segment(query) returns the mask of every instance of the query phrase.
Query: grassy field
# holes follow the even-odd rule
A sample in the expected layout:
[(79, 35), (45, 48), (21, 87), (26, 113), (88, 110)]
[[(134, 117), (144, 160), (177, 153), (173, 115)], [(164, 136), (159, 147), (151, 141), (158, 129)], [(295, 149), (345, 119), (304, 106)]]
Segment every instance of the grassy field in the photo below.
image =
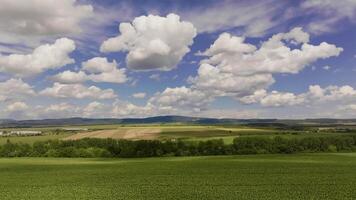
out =
[(14, 143), (22, 142), (23, 143), (32, 144), (37, 141), (45, 141), (50, 140), (61, 139), (69, 136), (72, 134), (61, 134), (57, 135), (51, 135), (33, 136), (23, 136), (5, 137), (0, 137), (0, 145), (2, 145), (4, 144), (9, 140)]
[(0, 159), (0, 189), (1, 199), (151, 199), (278, 199), (356, 199), (356, 193), (354, 189), (356, 182), (356, 154), (351, 152), (346, 154), (312, 154), (278, 155), (234, 156), (216, 157), (191, 157), (169, 158), (123, 159), (66, 159), (44, 158), (28, 158)]

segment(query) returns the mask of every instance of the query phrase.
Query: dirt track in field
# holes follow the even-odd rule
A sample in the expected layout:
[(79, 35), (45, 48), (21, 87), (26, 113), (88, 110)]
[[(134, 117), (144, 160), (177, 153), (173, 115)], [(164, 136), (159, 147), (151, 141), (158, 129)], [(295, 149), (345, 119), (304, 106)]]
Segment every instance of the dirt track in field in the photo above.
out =
[(104, 130), (96, 131), (79, 133), (72, 135), (68, 137), (64, 138), (64, 140), (76, 140), (86, 138), (110, 138), (117, 139), (138, 140), (146, 140), (157, 139), (161, 130), (158, 128), (132, 128), (128, 129), (124, 129)]

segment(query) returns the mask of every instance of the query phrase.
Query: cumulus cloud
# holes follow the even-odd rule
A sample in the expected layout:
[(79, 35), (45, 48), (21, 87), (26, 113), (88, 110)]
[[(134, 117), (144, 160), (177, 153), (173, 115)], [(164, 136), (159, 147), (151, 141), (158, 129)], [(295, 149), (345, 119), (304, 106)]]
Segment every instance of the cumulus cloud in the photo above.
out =
[(307, 93), (310, 97), (311, 99), (321, 101), (327, 101), (344, 100), (344, 101), (356, 98), (356, 90), (352, 87), (348, 85), (340, 86), (329, 86), (325, 88), (323, 88), (318, 85), (311, 85), (309, 88), (309, 92)]
[(22, 112), (28, 109), (29, 108), (27, 104), (26, 103), (21, 101), (16, 101), (18, 102), (14, 102), (8, 105), (7, 106), (5, 111), (10, 113), (17, 112)]
[(73, 59), (69, 57), (69, 54), (75, 50), (75, 45), (74, 41), (66, 38), (62, 38), (56, 40), (54, 44), (48, 44), (42, 45), (34, 49), (31, 54), (20, 54), (0, 55), (0, 72), (8, 73), (18, 77), (22, 77), (34, 75), (38, 74), (50, 69), (54, 69), (59, 68), (68, 64), (74, 63)]
[(128, 79), (126, 75), (126, 70), (122, 68), (118, 68), (118, 65), (115, 60), (112, 62), (108, 62), (107, 58), (101, 57), (95, 57), (87, 61), (82, 63), (82, 67), (81, 71), (77, 72), (70, 71), (68, 70), (60, 73), (50, 78), (56, 82), (65, 83), (80, 83), (91, 80), (91, 81), (96, 82), (120, 83), (125, 83)]
[(89, 73), (88, 78), (93, 81), (96, 82), (104, 82), (119, 83), (123, 83), (127, 81), (128, 79), (125, 73), (126, 71), (125, 69), (121, 69), (117, 68), (117, 64), (115, 60), (112, 62), (108, 62), (107, 58), (99, 57), (95, 57), (83, 63), (82, 62), (83, 70)]
[(308, 91), (300, 94), (296, 94), (289, 92), (283, 92), (273, 91), (269, 93), (265, 90), (260, 90), (256, 91), (251, 95), (243, 97), (238, 99), (241, 103), (250, 104), (257, 103), (263, 106), (272, 107), (292, 106), (299, 105), (303, 105), (322, 104), (330, 102), (337, 102), (340, 104), (348, 104), (356, 101), (356, 90), (352, 87), (348, 85), (340, 86), (328, 86), (324, 88), (318, 85), (310, 85)]
[(174, 14), (170, 14), (164, 17), (152, 15), (136, 17), (132, 23), (121, 23), (119, 28), (121, 34), (116, 37), (110, 38), (102, 43), (100, 50), (103, 52), (112, 52), (119, 51), (128, 52), (126, 59), (127, 67), (136, 70), (170, 70), (176, 67), (186, 53), (190, 51), (189, 46), (193, 43), (193, 39), (196, 35), (196, 30), (191, 22), (181, 21), (179, 16)]
[(81, 83), (86, 81), (89, 80), (89, 79), (86, 73), (82, 71), (77, 72), (69, 71), (71, 70), (66, 70), (52, 77), (51, 78), (52, 81), (68, 84), (77, 83)]
[(305, 99), (304, 100), (303, 96), (299, 96), (292, 93), (286, 92), (288, 93), (283, 93), (275, 91), (272, 91), (271, 94), (269, 94), (262, 98), (260, 102), (263, 106), (270, 106), (275, 107), (286, 106), (290, 106), (299, 105), (303, 103), (304, 103)]
[(189, 109), (198, 111), (204, 109), (212, 100), (212, 98), (208, 96), (204, 93), (198, 90), (195, 90), (184, 86), (182, 87), (170, 88), (166, 88), (163, 92), (159, 93), (157, 93), (152, 97), (149, 100), (149, 104), (151, 104), (161, 108), (173, 109), (177, 109), (178, 110), (183, 108), (185, 109)]
[(22, 81), (22, 79), (13, 79), (13, 78), (3, 82), (0, 82), (0, 102), (2, 101), (20, 98), (25, 98), (29, 96), (33, 96), (36, 94), (32, 87), (28, 84)]
[(247, 104), (258, 103), (266, 107), (277, 107), (290, 106), (301, 105), (305, 103), (306, 103), (306, 95), (304, 94), (296, 95), (292, 93), (288, 92), (283, 92), (273, 91), (269, 93), (265, 90), (257, 90), (259, 91), (255, 91), (252, 95), (247, 96), (237, 99), (241, 102)]
[(93, 101), (84, 107), (82, 111), (82, 115), (86, 117), (95, 117), (99, 118), (106, 117), (112, 117), (112, 115), (110, 115), (110, 112), (112, 112), (112, 107), (108, 105), (101, 103), (97, 101)]
[(74, 98), (81, 99), (85, 98), (98, 99), (112, 99), (117, 97), (117, 96), (112, 89), (101, 89), (95, 86), (93, 86), (87, 87), (81, 84), (62, 84), (58, 82), (54, 83), (52, 87), (47, 88), (39, 92), (39, 94), (46, 96), (58, 98)]
[(117, 100), (113, 103), (112, 107), (112, 111), (111, 112), (112, 116), (119, 117), (145, 117), (154, 115), (155, 111), (155, 109), (149, 104), (144, 106), (140, 106), (133, 104), (129, 102)]
[[(224, 71), (249, 76), (247, 75), (270, 73), (297, 73), (305, 67), (319, 59), (323, 59), (338, 55), (344, 50), (333, 45), (323, 42), (318, 45), (309, 44), (309, 35), (300, 28), (295, 28), (287, 33), (281, 33), (274, 35), (268, 40), (262, 43), (261, 47), (258, 49), (253, 45), (245, 43), (243, 38), (229, 35), (231, 34), (225, 33), (221, 34), (217, 40), (203, 54), (210, 57), (202, 61), (206, 63), (216, 65)], [(300, 48), (296, 47), (292, 49), (287, 45), (289, 40), (292, 44), (301, 44)], [(230, 41), (234, 45), (229, 45)]]
[(190, 77), (189, 82), (193, 83), (193, 87), (197, 88), (202, 91), (211, 95), (220, 96), (244, 96), (248, 95), (252, 92), (262, 89), (266, 88), (271, 85), (275, 82), (271, 74), (256, 74), (249, 76), (242, 76), (236, 75), (232, 73), (227, 72), (223, 72), (220, 68), (212, 65), (203, 63), (198, 70), (198, 75), (195, 77)]
[(64, 102), (56, 104), (51, 104), (47, 106), (41, 105), (42, 106), (37, 106), (36, 105), (35, 110), (31, 111), (36, 117), (37, 118), (67, 118), (68, 116), (72, 117), (81, 116), (82, 112), (81, 113), (81, 108), (75, 105)]
[(48, 106), (44, 109), (46, 113), (47, 112), (55, 112), (53, 113), (62, 112), (67, 112), (75, 110), (75, 106), (72, 105), (67, 103), (61, 103), (57, 104), (52, 104)]
[(93, 58), (88, 60), (82, 63), (82, 70), (83, 70), (90, 73), (97, 73), (108, 72), (112, 72), (117, 66), (117, 64), (115, 60), (114, 61), (110, 63), (107, 59), (108, 58), (100, 57), (95, 57)]
[(294, 74), (299, 72), (309, 65), (317, 60), (339, 55), (343, 49), (331, 44), (324, 42), (318, 45), (313, 45), (309, 43), (309, 34), (298, 27), (293, 29), (289, 32), (276, 34), (266, 41), (261, 43), (260, 47), (247, 43), (243, 37), (233, 36), (227, 33), (221, 34), (215, 42), (205, 51), (200, 54), (209, 57), (202, 60), (196, 77), (192, 77), (188, 80), (194, 85), (192, 87), (215, 95), (222, 96), (226, 95), (240, 98), (251, 95), (256, 91), (266, 89), (275, 82), (272, 74), (283, 73), (290, 73)]
[(138, 93), (135, 93), (131, 96), (138, 99), (142, 99), (146, 97), (146, 93), (142, 92)]
[(63, 0), (59, 1), (53, 0), (18, 0), (14, 1), (4, 0), (0, 0), (0, 42), (5, 43), (20, 43), (24, 44), (33, 43), (33, 40), (39, 41), (46, 38), (53, 36), (66, 35), (78, 33), (81, 31), (81, 21), (88, 19), (93, 15), (93, 7), (90, 5), (84, 5), (74, 0)]

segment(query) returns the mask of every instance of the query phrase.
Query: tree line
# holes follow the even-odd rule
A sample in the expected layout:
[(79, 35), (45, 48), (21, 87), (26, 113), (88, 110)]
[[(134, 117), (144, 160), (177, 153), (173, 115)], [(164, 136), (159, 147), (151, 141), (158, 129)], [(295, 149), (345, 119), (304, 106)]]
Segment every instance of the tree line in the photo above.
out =
[(306, 152), (335, 152), (356, 151), (356, 136), (318, 136), (299, 138), (286, 138), (277, 136), (272, 138), (262, 137), (243, 137), (235, 138), (232, 144), (225, 144), (222, 139), (218, 139), (203, 141), (195, 141), (173, 140), (164, 141), (154, 140), (142, 140), (136, 141), (109, 139), (103, 139), (87, 138), (79, 140), (58, 140), (38, 141), (33, 143), (32, 145), (23, 143), (13, 143), (9, 140), (4, 144), (0, 146), (0, 157), (119, 157), (123, 158), (138, 157), (184, 156), (224, 155), (253, 154), (286, 154)]

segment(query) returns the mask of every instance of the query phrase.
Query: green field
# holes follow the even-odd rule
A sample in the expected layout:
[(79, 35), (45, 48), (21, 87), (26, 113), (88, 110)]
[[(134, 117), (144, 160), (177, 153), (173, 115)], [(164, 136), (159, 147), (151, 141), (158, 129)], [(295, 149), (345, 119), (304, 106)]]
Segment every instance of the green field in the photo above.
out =
[(24, 158), (0, 159), (0, 189), (1, 199), (116, 199), (272, 199), (356, 199), (356, 193), (355, 187), (356, 181), (356, 154), (352, 153), (338, 154), (307, 154), (285, 155), (265, 155), (243, 156), (207, 157), (154, 158), (134, 159), (74, 159), (44, 158)]
[(9, 140), (14, 143), (18, 143), (19, 142), (24, 143), (31, 144), (37, 141), (43, 141), (59, 139), (66, 137), (67, 137), (72, 134), (60, 134), (58, 135), (51, 135), (33, 136), (23, 136), (5, 137), (0, 137), (0, 145), (2, 145), (4, 144)]

